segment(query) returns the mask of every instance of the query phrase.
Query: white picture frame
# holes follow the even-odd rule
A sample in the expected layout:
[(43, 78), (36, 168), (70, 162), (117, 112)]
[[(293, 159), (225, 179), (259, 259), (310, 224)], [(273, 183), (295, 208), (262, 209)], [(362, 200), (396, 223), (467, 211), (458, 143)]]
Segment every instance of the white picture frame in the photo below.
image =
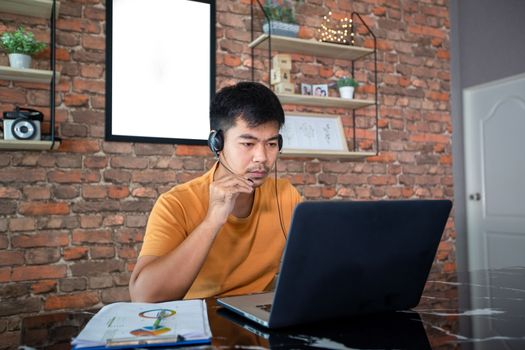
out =
[(341, 117), (337, 115), (328, 115), (304, 113), (287, 113), (285, 119), (285, 123), (281, 131), (283, 138), (282, 154), (299, 155), (347, 154), (349, 151)]

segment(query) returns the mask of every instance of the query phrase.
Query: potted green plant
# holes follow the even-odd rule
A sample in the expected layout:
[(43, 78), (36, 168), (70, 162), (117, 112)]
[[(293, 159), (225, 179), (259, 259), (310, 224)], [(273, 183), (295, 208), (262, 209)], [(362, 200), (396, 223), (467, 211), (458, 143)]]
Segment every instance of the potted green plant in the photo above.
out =
[(8, 54), (11, 68), (30, 68), (31, 64), (31, 56), (32, 56), (40, 52), (46, 47), (46, 43), (38, 42), (34, 36), (33, 33), (25, 31), (23, 27), (19, 27), (16, 31), (3, 33), (0, 39), (0, 45)]
[(337, 85), (339, 89), (340, 96), (341, 98), (352, 99), (353, 97), (354, 91), (356, 87), (357, 89), (358, 83), (354, 78), (350, 77), (343, 76), (345, 77), (341, 77), (337, 82)]
[(263, 8), (265, 15), (265, 22), (263, 25), (263, 32), (267, 34), (271, 31), (271, 35), (277, 35), (293, 37), (298, 37), (299, 27), (297, 23), (295, 15), (295, 10), (291, 0), (266, 0), (263, 6)]

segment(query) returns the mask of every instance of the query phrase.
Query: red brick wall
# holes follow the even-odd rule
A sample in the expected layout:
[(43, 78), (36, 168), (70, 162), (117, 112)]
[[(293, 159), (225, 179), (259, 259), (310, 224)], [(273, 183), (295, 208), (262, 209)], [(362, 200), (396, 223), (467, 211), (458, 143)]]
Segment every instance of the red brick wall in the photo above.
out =
[[(0, 151), (0, 312), (0, 348), (18, 345), (22, 317), (61, 310), (98, 307), (106, 303), (129, 299), (127, 283), (138, 253), (149, 210), (160, 193), (205, 171), (214, 162), (206, 147), (104, 142), (104, 39), (105, 9), (102, 0), (62, 1), (58, 26), (58, 61), (62, 74), (58, 88), (57, 105), (58, 135), (64, 140), (60, 150), (54, 152)], [(279, 174), (289, 177), (307, 199), (329, 198), (374, 199), (414, 198), (452, 198), (449, 39), (448, 9), (446, 0), (408, 1), (354, 1), (306, 0), (298, 9), (298, 19), (303, 26), (301, 36), (312, 37), (328, 7), (337, 15), (358, 10), (378, 37), (379, 96), (380, 104), (380, 155), (366, 160), (283, 158), (278, 165)], [(247, 44), (249, 40), (249, 0), (219, 0), (217, 4), (217, 83), (219, 87), (250, 78), (251, 60)], [(47, 110), (48, 85), (0, 81), (0, 110), (11, 110), (15, 104)], [(321, 82), (349, 71), (348, 62), (293, 55), (295, 81)], [(453, 271), (455, 234), (450, 220), (438, 253), (435, 269)], [(46, 21), (1, 14), (0, 33), (22, 23), (44, 41), (48, 38)], [(373, 108), (358, 111), (359, 145), (364, 151), (374, 148)], [(287, 106), (288, 110), (338, 114), (342, 116), (347, 134), (351, 138), (352, 120), (347, 110)], [(369, 62), (358, 64), (358, 79), (369, 81), (360, 91), (360, 98), (373, 97)], [(264, 78), (266, 63), (259, 55), (255, 65), (260, 69), (256, 76)], [(43, 54), (36, 64), (47, 67), (47, 56)], [(0, 64), (7, 65), (7, 57), (1, 54)], [(364, 40), (362, 45), (371, 46), (370, 40)]]

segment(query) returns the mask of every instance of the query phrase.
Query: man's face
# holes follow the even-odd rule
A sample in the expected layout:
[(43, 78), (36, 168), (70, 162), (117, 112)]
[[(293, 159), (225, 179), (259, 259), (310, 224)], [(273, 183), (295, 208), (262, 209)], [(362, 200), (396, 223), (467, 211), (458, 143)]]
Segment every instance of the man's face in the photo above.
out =
[(235, 174), (240, 175), (252, 180), (255, 187), (261, 186), (273, 167), (277, 158), (279, 151), (278, 143), (279, 129), (277, 122), (270, 122), (258, 126), (254, 128), (249, 127), (242, 118), (238, 118), (235, 125), (226, 131), (224, 135), (224, 148), (220, 155), (221, 159)]

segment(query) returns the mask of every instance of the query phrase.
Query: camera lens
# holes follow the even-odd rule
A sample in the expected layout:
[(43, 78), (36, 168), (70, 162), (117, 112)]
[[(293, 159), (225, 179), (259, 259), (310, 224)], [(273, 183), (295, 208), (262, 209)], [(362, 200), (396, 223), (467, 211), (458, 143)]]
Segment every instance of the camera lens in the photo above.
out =
[(18, 118), (12, 125), (12, 133), (16, 139), (23, 140), (27, 140), (31, 139), (35, 136), (36, 132), (36, 128), (35, 124), (31, 120), (24, 118)]

